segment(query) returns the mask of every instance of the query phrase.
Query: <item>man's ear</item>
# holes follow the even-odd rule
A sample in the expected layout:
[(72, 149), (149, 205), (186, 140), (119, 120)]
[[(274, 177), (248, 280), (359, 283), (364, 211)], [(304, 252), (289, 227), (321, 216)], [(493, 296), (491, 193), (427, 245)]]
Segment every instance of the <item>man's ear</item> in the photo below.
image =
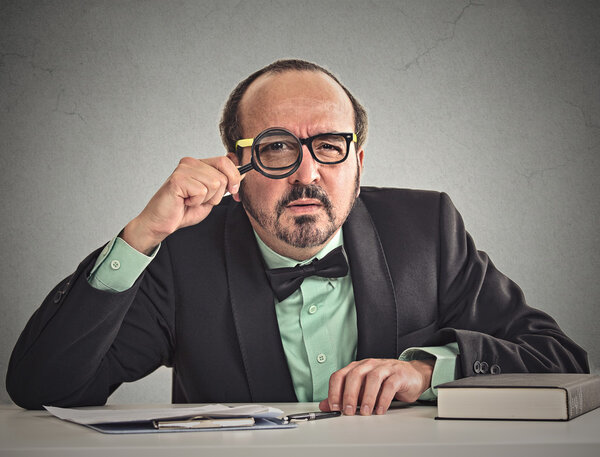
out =
[[(229, 152), (225, 155), (237, 166), (239, 166), (239, 162), (238, 158), (236, 154), (231, 152)], [(242, 201), (241, 200), (239, 196), (239, 193), (234, 193), (236, 194), (231, 194), (233, 199), (238, 202)]]
[(363, 164), (364, 158), (364, 150), (362, 147), (357, 153), (357, 160), (362, 174), (363, 167), (365, 165)]
[[(362, 177), (362, 175), (364, 167), (364, 150), (362, 147), (357, 153), (357, 161), (358, 165), (359, 181)], [(360, 193), (360, 185), (359, 185), (357, 190), (357, 194), (356, 197), (358, 197)]]

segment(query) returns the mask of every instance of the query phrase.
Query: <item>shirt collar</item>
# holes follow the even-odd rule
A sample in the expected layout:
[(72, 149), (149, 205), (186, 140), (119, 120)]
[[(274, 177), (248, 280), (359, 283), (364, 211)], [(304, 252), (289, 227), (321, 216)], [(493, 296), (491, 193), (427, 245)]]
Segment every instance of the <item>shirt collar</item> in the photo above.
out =
[(343, 245), (343, 236), (342, 229), (341, 227), (331, 240), (314, 256), (302, 262), (280, 255), (274, 251), (263, 242), (255, 231), (253, 230), (258, 246), (268, 269), (277, 268), (293, 267), (299, 264), (303, 265), (304, 264), (309, 263), (316, 258), (322, 258), (335, 248)]

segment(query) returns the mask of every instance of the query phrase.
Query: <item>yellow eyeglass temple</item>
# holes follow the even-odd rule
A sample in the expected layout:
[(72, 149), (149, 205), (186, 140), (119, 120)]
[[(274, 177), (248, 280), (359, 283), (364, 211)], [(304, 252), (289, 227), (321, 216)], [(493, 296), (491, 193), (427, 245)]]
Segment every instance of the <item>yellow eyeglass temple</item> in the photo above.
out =
[(236, 150), (238, 147), (247, 147), (252, 146), (253, 142), (254, 142), (254, 138), (251, 138), (247, 139), (241, 139), (237, 141), (236, 140), (235, 146)]

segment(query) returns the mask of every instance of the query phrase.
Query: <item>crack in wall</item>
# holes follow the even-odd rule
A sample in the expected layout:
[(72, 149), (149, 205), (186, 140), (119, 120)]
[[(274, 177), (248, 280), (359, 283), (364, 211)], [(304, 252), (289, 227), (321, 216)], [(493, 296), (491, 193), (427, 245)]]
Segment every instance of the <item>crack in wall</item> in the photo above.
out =
[(454, 38), (456, 29), (458, 23), (463, 17), (467, 9), (468, 9), (474, 6), (486, 6), (482, 3), (478, 3), (471, 1), (465, 5), (455, 19), (450, 21), (443, 21), (452, 26), (449, 34), (441, 38), (436, 39), (433, 45), (426, 48), (426, 50), (420, 53), (413, 59), (406, 63), (400, 70), (407, 71), (414, 65), (420, 68), (420, 60), (430, 54), (434, 50), (442, 43), (446, 41), (450, 41)]
[(575, 108), (580, 112), (582, 117), (584, 121), (584, 125), (588, 128), (595, 129), (600, 129), (600, 125), (594, 122), (593, 122), (591, 114), (585, 108), (580, 105), (575, 103), (568, 100), (562, 99), (563, 102)]
[(60, 108), (62, 96), (63, 96), (66, 89), (62, 88), (57, 95), (55, 107), (52, 112), (56, 112), (71, 116), (78, 116), (81, 121), (86, 122), (84, 118), (77, 110), (78, 106), (76, 102), (71, 102), (74, 108), (70, 111), (66, 111), (63, 109), (58, 109)]
[(534, 178), (538, 177), (542, 179), (545, 177), (546, 173), (564, 168), (571, 164), (575, 162), (575, 160), (571, 158), (566, 158), (562, 163), (552, 166), (541, 168), (527, 168), (522, 171), (517, 171), (518, 174), (522, 176), (526, 179), (528, 185), (531, 185)]
[(26, 61), (32, 69), (41, 71), (52, 75), (56, 68), (52, 67), (45, 67), (35, 63), (34, 58), (35, 57), (34, 53), (30, 54), (22, 54), (15, 52), (2, 52), (0, 55), (0, 69), (7, 67), (6, 73), (7, 72), (9, 76), (9, 80), (13, 83), (12, 78), (12, 73), (9, 67), (12, 65), (7, 64), (7, 60), (12, 57), (13, 58), (22, 59)]

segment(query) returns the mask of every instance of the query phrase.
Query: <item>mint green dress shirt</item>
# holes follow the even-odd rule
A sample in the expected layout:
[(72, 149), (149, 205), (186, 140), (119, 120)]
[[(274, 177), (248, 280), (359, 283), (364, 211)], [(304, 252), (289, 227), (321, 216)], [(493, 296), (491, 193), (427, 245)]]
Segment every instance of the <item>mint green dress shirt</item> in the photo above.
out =
[[(327, 398), (329, 377), (333, 373), (355, 360), (358, 335), (351, 272), (343, 278), (323, 278), (316, 276), (306, 278), (300, 288), (283, 301), (274, 303), (283, 346), (297, 399), (301, 402), (319, 401)], [(134, 249), (119, 237), (115, 237), (103, 248), (87, 281), (94, 287), (106, 291), (121, 292), (131, 287), (158, 252), (160, 245), (148, 256)], [(434, 386), (456, 379), (458, 343), (452, 343), (445, 346), (408, 348), (398, 358), (407, 361), (418, 359), (436, 358), (431, 387), (421, 395), (420, 400), (433, 400), (438, 396)], [(279, 255), (263, 243), (255, 232), (259, 248), (268, 268), (293, 267), (299, 263), (295, 260)], [(321, 258), (344, 242), (341, 228), (325, 247), (313, 257), (300, 264), (310, 263), (314, 258)]]
[[(342, 278), (324, 278), (317, 276), (305, 278), (299, 289), (280, 303), (275, 297), (275, 308), (284, 350), (291, 375), (296, 395), (299, 401), (319, 401), (327, 397), (329, 378), (334, 372), (355, 360), (358, 337), (356, 314), (351, 276), (349, 274)], [(262, 242), (255, 232), (259, 248), (268, 268), (294, 267), (299, 262), (279, 255)], [(304, 265), (316, 258), (322, 258), (332, 250), (343, 244), (341, 229), (328, 244), (314, 256), (299, 263)]]

